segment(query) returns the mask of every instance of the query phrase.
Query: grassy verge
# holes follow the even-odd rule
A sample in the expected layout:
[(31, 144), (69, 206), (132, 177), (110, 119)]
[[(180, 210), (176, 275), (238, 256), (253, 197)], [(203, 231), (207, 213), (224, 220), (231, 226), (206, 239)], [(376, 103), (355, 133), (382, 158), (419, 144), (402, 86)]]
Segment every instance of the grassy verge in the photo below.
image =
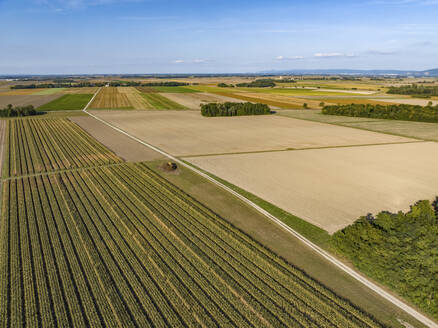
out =
[(94, 96), (91, 94), (69, 94), (61, 97), (39, 107), (38, 108), (39, 111), (46, 111), (67, 110), (82, 110), (91, 99)]
[(186, 107), (171, 100), (157, 93), (142, 93), (142, 95), (153, 108), (160, 110), (166, 110), (171, 109), (180, 110), (187, 109)]

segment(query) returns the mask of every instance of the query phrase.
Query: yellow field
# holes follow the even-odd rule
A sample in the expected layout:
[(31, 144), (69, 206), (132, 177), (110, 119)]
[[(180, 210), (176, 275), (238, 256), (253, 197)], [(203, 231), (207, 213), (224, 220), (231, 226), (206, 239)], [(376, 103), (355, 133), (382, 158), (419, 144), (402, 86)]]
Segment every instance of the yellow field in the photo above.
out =
[(321, 101), (317, 101), (308, 99), (298, 98), (283, 95), (263, 93), (237, 92), (239, 93), (227, 93), (228, 96), (252, 102), (258, 102), (277, 107), (282, 108), (294, 109), (295, 108), (303, 108), (305, 102), (311, 108), (318, 108)]
[(119, 92), (118, 88), (114, 87), (103, 87), (97, 95), (91, 104), (89, 108), (98, 109), (133, 109), (133, 106), (129, 100), (127, 95)]
[(84, 87), (82, 88), (68, 88), (62, 91), (63, 94), (94, 94), (98, 89), (98, 87)]
[(134, 109), (153, 109), (153, 107), (140, 93), (136, 88), (132, 87), (118, 87), (117, 89), (119, 93), (127, 96), (128, 100)]

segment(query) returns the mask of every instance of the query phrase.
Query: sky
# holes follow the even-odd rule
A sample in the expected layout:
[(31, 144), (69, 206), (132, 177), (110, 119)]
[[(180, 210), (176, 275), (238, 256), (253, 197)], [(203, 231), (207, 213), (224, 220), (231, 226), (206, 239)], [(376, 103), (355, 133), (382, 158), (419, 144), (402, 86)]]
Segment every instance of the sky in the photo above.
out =
[(386, 69), (419, 70), (438, 68), (438, 0), (288, 1), (190, 0), (0, 0), (0, 74), (83, 74), (116, 73), (243, 73), (270, 70), (307, 69)]

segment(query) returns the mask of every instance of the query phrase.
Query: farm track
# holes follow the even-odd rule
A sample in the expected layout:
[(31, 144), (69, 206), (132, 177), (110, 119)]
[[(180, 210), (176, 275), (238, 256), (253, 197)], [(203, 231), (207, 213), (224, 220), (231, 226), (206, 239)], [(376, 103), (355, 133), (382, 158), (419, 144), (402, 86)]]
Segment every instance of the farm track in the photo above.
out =
[(274, 327), (280, 326), (325, 327), (381, 327), (379, 323), (296, 268), (290, 265), (152, 171), (141, 163), (88, 169), (5, 181), (1, 227), (0, 250), (0, 326), (7, 327), (26, 325), (33, 326), (121, 326), (130, 327), (203, 326)]
[(383, 298), (404, 311), (426, 326), (433, 328), (438, 328), (438, 324), (388, 292), (363, 276), (326, 251), (321, 248), (284, 223), (279, 219), (242, 195), (198, 169), (169, 154), (154, 146), (143, 141), (98, 117), (92, 114), (87, 111), (88, 105), (84, 108), (84, 112), (114, 129), (153, 150), (154, 150), (199, 175), (235, 196), (265, 216), (288, 232), (302, 242), (316, 253), (348, 275), (361, 283)]

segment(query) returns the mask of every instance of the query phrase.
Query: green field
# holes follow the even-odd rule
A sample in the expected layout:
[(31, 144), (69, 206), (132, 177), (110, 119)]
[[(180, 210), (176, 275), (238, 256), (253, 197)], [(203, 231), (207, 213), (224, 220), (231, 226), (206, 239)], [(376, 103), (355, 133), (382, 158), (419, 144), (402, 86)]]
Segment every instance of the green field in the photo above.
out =
[(49, 95), (58, 93), (66, 89), (64, 88), (48, 88), (50, 89), (46, 89), (32, 94), (35, 95)]
[(116, 156), (75, 124), (65, 119), (16, 119), (7, 121), (7, 127), (6, 144), (3, 164), (3, 177), (9, 177), (18, 176), (50, 171), (70, 169), (74, 168), (108, 164), (121, 162), (121, 159)]
[(170, 110), (174, 109), (175, 110), (185, 109), (187, 108), (182, 105), (177, 103), (169, 99), (164, 96), (157, 93), (142, 93), (142, 95), (153, 108), (160, 110)]
[(164, 93), (190, 93), (199, 92), (196, 90), (185, 87), (179, 86), (174, 87), (166, 86), (156, 86), (152, 88), (159, 92)]
[(64, 95), (59, 98), (52, 101), (39, 107), (38, 106), (38, 110), (43, 111), (70, 110), (82, 110), (87, 104), (93, 96), (92, 94), (70, 94), (68, 95)]

